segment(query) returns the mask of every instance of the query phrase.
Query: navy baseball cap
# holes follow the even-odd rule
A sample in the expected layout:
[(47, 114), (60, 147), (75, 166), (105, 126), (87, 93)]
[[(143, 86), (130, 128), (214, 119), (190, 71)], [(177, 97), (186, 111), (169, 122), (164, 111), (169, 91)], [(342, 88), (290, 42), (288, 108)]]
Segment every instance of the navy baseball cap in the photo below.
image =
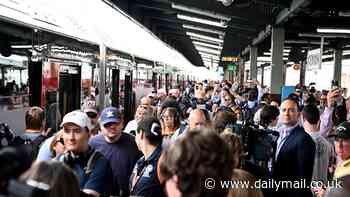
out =
[(122, 121), (122, 117), (120, 112), (117, 108), (113, 107), (106, 107), (102, 112), (99, 120), (100, 124), (104, 125), (108, 123), (120, 123)]
[(350, 139), (350, 123), (348, 122), (342, 122), (344, 123), (340, 123), (336, 128), (334, 133), (328, 136), (330, 137), (334, 137), (342, 139)]

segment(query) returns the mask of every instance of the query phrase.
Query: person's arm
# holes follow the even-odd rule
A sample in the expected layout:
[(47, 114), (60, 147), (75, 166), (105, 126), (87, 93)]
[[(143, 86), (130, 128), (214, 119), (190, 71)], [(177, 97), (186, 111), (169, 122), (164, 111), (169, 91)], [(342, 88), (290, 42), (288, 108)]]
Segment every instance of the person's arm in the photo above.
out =
[(313, 170), (314, 161), (315, 153), (315, 144), (310, 136), (306, 136), (302, 138), (302, 139), (298, 144), (297, 150), (298, 158), (297, 164), (298, 174), (298, 178), (305, 179), (308, 185), (312, 182), (311, 181)]
[(320, 127), (320, 133), (323, 137), (327, 137), (327, 136), (332, 128), (333, 127), (332, 116), (333, 113), (335, 100), (337, 96), (338, 92), (338, 91), (334, 90), (336, 91), (329, 91), (327, 95), (327, 106), (326, 106), (324, 111), (320, 116), (320, 122), (321, 120)]
[(235, 92), (230, 89), (231, 90), (229, 90), (232, 95), (241, 102), (244, 102), (246, 100), (244, 98)]

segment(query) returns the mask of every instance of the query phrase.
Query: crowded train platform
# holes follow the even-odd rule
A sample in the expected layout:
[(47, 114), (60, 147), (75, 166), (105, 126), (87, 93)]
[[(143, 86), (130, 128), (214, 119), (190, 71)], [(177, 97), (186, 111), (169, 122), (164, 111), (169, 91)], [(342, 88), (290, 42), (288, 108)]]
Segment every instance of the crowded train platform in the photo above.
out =
[(350, 10), (343, 1), (336, 1), (331, 5), (315, 0), (212, 0), (208, 1), (162, 0), (32, 0), (0, 0), (0, 197), (271, 197), (350, 197), (350, 99), (348, 90), (350, 86), (350, 29), (348, 29)]

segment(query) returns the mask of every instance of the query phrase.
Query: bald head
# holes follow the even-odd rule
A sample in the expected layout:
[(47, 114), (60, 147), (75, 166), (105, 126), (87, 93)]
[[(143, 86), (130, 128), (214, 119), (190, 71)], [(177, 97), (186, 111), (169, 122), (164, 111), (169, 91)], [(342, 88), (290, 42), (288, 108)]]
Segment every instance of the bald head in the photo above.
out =
[(152, 103), (152, 102), (151, 98), (147, 97), (142, 97), (140, 101), (140, 105), (143, 106), (150, 107)]
[(206, 116), (203, 110), (199, 109), (195, 109), (190, 112), (188, 120), (189, 120), (189, 129), (191, 130), (195, 128), (202, 127), (207, 127), (209, 125), (209, 121), (211, 120), (207, 120)]

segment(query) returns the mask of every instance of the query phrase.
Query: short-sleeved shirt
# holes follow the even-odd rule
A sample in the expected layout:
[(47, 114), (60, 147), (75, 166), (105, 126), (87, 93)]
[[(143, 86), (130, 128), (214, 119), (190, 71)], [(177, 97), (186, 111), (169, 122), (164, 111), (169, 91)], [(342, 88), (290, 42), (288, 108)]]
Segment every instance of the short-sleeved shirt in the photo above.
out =
[(103, 135), (99, 133), (96, 137), (91, 138), (89, 144), (104, 155), (110, 163), (112, 169), (113, 177), (113, 195), (122, 196), (129, 196), (129, 181), (133, 168), (137, 161), (142, 155), (142, 153), (138, 149), (136, 144), (135, 139), (132, 135), (123, 132), (120, 138), (117, 142), (111, 143), (106, 142)]
[[(88, 173), (86, 170), (87, 168), (89, 159), (96, 150), (90, 147), (88, 155), (83, 159), (78, 159), (70, 163), (66, 163), (75, 171), (79, 178), (80, 190), (87, 189), (95, 191), (104, 196), (108, 196), (111, 195), (113, 180), (111, 173), (112, 171), (109, 162), (101, 153), (96, 153), (100, 155), (97, 156), (91, 168), (91, 172)], [(57, 160), (65, 162), (64, 154), (62, 155)]]
[(52, 142), (54, 138), (54, 136), (51, 137), (45, 140), (39, 150), (39, 152), (36, 159), (39, 161), (43, 161), (50, 160), (52, 159), (53, 155), (50, 150), (50, 145)]
[(137, 161), (130, 179), (130, 191), (131, 195), (147, 197), (161, 197), (165, 196), (157, 176), (157, 164), (161, 154), (161, 146), (158, 146), (149, 157), (146, 161), (144, 156)]

